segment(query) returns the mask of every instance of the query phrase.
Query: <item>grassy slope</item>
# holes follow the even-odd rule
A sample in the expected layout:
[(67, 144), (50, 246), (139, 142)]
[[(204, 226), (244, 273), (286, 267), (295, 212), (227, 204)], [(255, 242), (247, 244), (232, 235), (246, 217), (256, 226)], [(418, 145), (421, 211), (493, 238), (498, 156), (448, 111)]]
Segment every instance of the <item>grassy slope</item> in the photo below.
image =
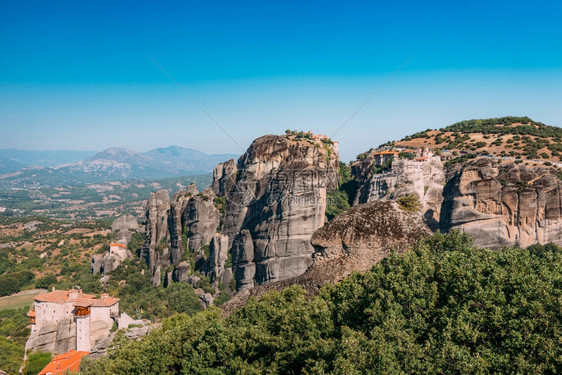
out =
[(31, 290), (27, 290), (10, 296), (0, 297), (0, 311), (4, 310), (13, 309), (20, 309), (25, 307), (29, 307), (33, 302), (34, 297), (39, 294), (46, 291), (45, 289), (35, 289)]

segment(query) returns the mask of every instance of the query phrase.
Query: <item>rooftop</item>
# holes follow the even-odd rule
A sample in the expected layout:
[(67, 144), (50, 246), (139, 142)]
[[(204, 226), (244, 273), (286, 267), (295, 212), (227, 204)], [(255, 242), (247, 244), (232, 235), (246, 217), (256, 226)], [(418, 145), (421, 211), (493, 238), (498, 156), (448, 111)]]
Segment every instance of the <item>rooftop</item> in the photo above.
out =
[(375, 155), (384, 155), (397, 154), (400, 152), (393, 150), (387, 150), (383, 151), (375, 152)]
[(86, 356), (89, 352), (72, 350), (68, 352), (60, 355), (55, 355), (51, 361), (38, 375), (47, 375), (66, 374), (74, 372), (78, 373), (82, 357)]
[(118, 302), (119, 298), (110, 297), (106, 294), (102, 294), (101, 298), (97, 299), (95, 295), (83, 293), (80, 290), (72, 289), (70, 290), (53, 290), (52, 292), (40, 294), (35, 297), (35, 301), (42, 302), (61, 303), (59, 304), (67, 303), (71, 303), (75, 306), (79, 306), (86, 307), (91, 306), (96, 307), (111, 306)]

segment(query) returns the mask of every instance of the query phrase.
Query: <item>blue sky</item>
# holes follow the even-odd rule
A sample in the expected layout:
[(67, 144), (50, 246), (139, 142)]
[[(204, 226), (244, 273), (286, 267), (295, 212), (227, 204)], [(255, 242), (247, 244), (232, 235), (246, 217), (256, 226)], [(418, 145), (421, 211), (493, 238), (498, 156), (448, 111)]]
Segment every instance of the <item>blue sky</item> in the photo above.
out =
[(120, 2), (108, 1), (84, 2), (0, 1), (0, 148), (100, 150), (114, 145), (140, 151), (175, 144), (211, 153), (242, 152), (151, 60), (152, 55), (245, 149), (254, 138), (269, 133), (282, 133), (286, 128), (307, 130), (332, 135), (373, 92), (406, 61), (410, 62), (333, 138), (340, 141), (341, 159), (348, 160), (366, 149), (420, 130), (439, 127), (465, 119), (524, 114), (544, 123), (562, 126), (562, 5), (558, 2), (487, 2), (473, 1), (453, 2), (253, 1)]

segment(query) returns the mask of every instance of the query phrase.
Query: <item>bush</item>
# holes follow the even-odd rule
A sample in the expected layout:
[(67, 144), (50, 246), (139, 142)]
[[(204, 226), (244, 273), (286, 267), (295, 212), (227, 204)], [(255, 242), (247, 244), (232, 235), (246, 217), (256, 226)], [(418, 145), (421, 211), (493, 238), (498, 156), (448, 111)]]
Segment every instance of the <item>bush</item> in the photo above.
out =
[(333, 219), (336, 216), (350, 208), (350, 205), (348, 201), (349, 197), (345, 191), (338, 190), (334, 190), (327, 193), (327, 197), (326, 208), (325, 214), (328, 221)]
[(47, 289), (51, 286), (57, 283), (57, 278), (54, 274), (50, 273), (51, 274), (47, 274), (43, 277), (38, 279), (36, 279), (35, 284), (36, 288)]
[(405, 211), (411, 212), (415, 212), (419, 211), (421, 207), (421, 203), (416, 195), (409, 195), (407, 196), (401, 197), (396, 200), (400, 208)]
[(36, 375), (50, 362), (52, 357), (51, 353), (37, 352), (33, 352), (28, 356), (27, 369), (27, 375)]

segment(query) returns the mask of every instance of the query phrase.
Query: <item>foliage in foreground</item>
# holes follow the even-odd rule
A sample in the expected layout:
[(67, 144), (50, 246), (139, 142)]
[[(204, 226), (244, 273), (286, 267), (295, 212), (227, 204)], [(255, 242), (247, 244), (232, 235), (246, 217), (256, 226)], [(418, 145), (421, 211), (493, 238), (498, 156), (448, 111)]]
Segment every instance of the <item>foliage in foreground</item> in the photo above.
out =
[(561, 320), (562, 251), (557, 246), (535, 246), (529, 249), (507, 248), (497, 251), (475, 248), (469, 236), (454, 232), (446, 235), (438, 234), (419, 242), (413, 250), (403, 255), (393, 254), (364, 274), (354, 274), (337, 285), (325, 287), (319, 296), (308, 300), (301, 287), (291, 287), (280, 293), (272, 293), (258, 301), (252, 300), (242, 309), (224, 319), (218, 309), (212, 308), (193, 316), (178, 314), (164, 321), (163, 326), (138, 342), (130, 342), (123, 338), (105, 359), (82, 362), (83, 374), (210, 374), (237, 373), (256, 374), (301, 373), (305, 374), (424, 373), (450, 374), (513, 373), (554, 374), (562, 367)]
[(0, 369), (9, 373), (14, 374), (18, 373), (20, 367), (23, 361), (24, 347), (30, 331), (27, 327), (30, 319), (25, 315), (28, 309), (23, 307), (22, 309), (8, 309), (0, 311)]
[(28, 361), (26, 367), (26, 375), (36, 375), (51, 361), (52, 357), (52, 353), (38, 352), (33, 352), (28, 355)]

